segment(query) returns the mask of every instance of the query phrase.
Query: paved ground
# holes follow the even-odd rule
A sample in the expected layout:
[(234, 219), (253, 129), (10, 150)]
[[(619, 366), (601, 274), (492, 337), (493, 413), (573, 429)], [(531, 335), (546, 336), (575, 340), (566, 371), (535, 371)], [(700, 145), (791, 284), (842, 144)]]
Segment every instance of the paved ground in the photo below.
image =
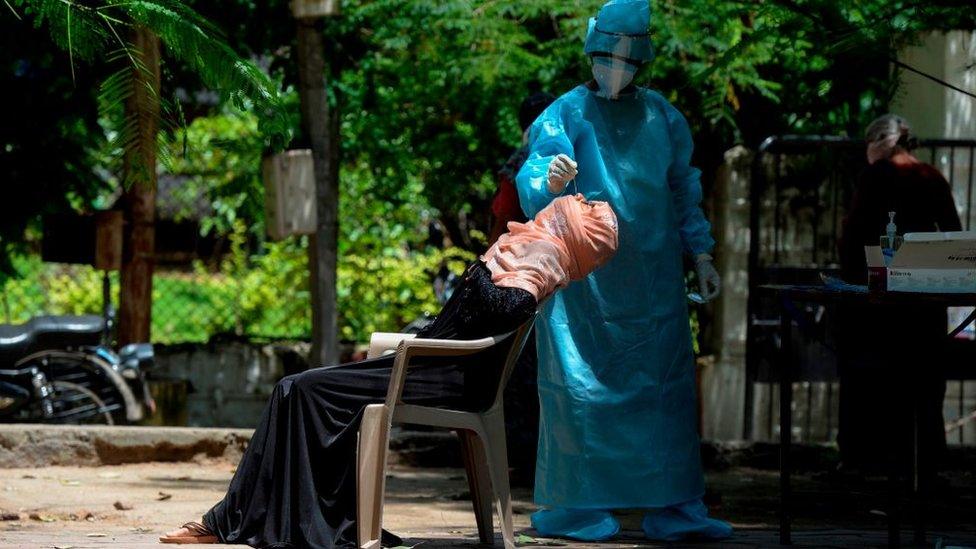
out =
[[(234, 469), (227, 461), (199, 460), (187, 463), (150, 463), (94, 467), (53, 467), (0, 470), (0, 510), (9, 515), (0, 524), (0, 547), (49, 547), (78, 549), (109, 546), (131, 548), (160, 547), (155, 541), (160, 533), (189, 520), (194, 520), (219, 499)], [(389, 480), (385, 526), (405, 537), (408, 546), (435, 547), (477, 547), (475, 525), (462, 472), (454, 469), (412, 469), (397, 467)], [(885, 545), (884, 523), (870, 498), (846, 489), (836, 489), (807, 477), (798, 479), (797, 490), (816, 496), (803, 498), (797, 508), (797, 547), (862, 547)], [(709, 503), (715, 514), (731, 519), (738, 529), (735, 539), (706, 547), (775, 547), (776, 474), (768, 471), (736, 469), (710, 476)], [(976, 506), (967, 497), (944, 500), (927, 547), (976, 546)], [(539, 539), (528, 527), (528, 514), (532, 509), (527, 489), (516, 490), (516, 523), (524, 541), (543, 546), (623, 548), (658, 546), (640, 541), (637, 514), (624, 515), (624, 535), (620, 541), (596, 546)]]

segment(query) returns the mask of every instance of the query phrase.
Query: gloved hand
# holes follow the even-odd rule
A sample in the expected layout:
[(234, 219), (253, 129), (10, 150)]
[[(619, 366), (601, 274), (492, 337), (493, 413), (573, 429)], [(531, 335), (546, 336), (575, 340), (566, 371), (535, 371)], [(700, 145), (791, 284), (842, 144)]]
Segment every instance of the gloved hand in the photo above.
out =
[(713, 264), (713, 258), (708, 254), (703, 253), (695, 256), (695, 267), (699, 283), (700, 291), (702, 297), (706, 302), (714, 299), (719, 295), (721, 288), (721, 279), (719, 274)]
[(564, 154), (558, 154), (549, 164), (547, 176), (547, 186), (550, 193), (555, 194), (561, 194), (564, 190), (569, 181), (575, 178), (578, 172), (577, 167), (577, 163), (568, 156)]

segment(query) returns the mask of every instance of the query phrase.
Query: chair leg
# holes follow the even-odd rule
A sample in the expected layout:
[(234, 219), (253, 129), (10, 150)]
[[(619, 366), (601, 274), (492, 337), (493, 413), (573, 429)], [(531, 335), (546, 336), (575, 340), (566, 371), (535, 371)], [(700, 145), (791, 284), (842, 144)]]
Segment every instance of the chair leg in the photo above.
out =
[(357, 450), (357, 536), (360, 549), (381, 549), (382, 516), (390, 419), (386, 405), (377, 404), (366, 406), (360, 426)]
[(492, 503), (492, 485), (484, 446), (478, 434), (472, 431), (458, 429), (457, 434), (459, 438), (471, 496), (477, 523), (480, 541), (487, 544), (493, 543), (494, 537)]
[(485, 433), (484, 442), (493, 491), (498, 507), (501, 523), (504, 545), (505, 549), (515, 549), (514, 530), (509, 479), (509, 474), (504, 416), (501, 409), (483, 416)]

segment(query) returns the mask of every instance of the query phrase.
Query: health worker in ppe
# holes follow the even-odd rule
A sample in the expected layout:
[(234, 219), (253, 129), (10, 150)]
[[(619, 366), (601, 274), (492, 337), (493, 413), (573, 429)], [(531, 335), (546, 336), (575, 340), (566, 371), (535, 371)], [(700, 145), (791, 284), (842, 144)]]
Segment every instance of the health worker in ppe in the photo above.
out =
[(587, 199), (609, 202), (619, 218), (619, 253), (602, 269), (558, 292), (546, 303), (536, 327), (539, 358), (538, 386), (541, 412), (534, 501), (543, 508), (532, 516), (533, 527), (542, 535), (587, 540), (605, 540), (620, 531), (611, 509), (648, 509), (642, 526), (649, 539), (674, 540), (690, 537), (723, 538), (732, 535), (728, 523), (709, 518), (701, 499), (705, 491), (697, 427), (694, 359), (685, 288), (683, 254), (694, 258), (703, 297), (710, 300), (718, 294), (720, 281), (709, 254), (715, 245), (701, 207), (700, 171), (690, 166), (693, 145), (688, 123), (660, 93), (631, 84), (639, 67), (654, 58), (649, 36), (650, 8), (648, 0), (609, 0), (590, 23), (584, 51), (592, 61), (593, 80), (566, 93), (549, 106), (530, 128), (530, 155), (516, 178), (521, 203), (530, 218), (560, 195), (582, 193)]

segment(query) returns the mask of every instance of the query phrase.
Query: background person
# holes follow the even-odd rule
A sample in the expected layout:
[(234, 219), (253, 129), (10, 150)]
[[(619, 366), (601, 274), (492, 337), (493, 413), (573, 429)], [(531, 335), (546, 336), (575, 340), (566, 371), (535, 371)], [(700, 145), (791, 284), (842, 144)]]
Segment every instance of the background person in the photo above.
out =
[[(929, 458), (923, 466), (930, 473), (946, 445), (942, 410), (946, 387), (942, 364), (947, 328), (946, 307), (885, 308), (844, 306), (841, 312), (839, 371), (841, 383), (838, 438), (843, 469), (861, 471), (887, 467), (891, 453), (906, 460), (911, 456), (912, 434), (912, 404), (917, 398), (920, 408), (920, 442)], [(843, 276), (850, 283), (867, 284), (867, 270), (864, 246), (877, 246), (889, 222), (888, 212), (894, 212), (898, 233), (962, 230), (949, 184), (937, 169), (914, 156), (915, 139), (906, 120), (894, 114), (887, 114), (871, 123), (866, 132), (868, 167), (862, 172), (842, 231), (840, 253)]]
[(515, 185), (515, 178), (528, 156), (528, 129), (538, 116), (555, 100), (555, 96), (545, 92), (536, 92), (525, 98), (520, 105), (518, 116), (520, 127), (522, 131), (522, 141), (520, 147), (513, 152), (498, 172), (498, 187), (491, 204), (492, 216), (492, 227), (489, 234), (488, 242), (489, 246), (495, 243), (500, 235), (507, 231), (507, 225), (509, 221), (523, 222), (527, 219), (522, 210)]

